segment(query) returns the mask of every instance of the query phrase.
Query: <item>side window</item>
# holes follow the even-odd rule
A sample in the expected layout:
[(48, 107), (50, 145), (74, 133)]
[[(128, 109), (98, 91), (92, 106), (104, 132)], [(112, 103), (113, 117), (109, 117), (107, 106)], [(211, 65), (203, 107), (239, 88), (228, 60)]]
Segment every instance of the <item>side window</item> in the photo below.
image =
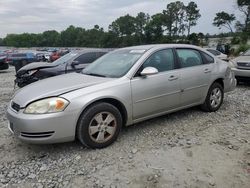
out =
[(203, 64), (202, 59), (200, 54), (197, 50), (189, 49), (178, 49), (176, 50), (177, 54), (178, 58), (179, 58), (179, 62), (182, 68), (195, 66), (200, 65), (202, 65)]
[(90, 52), (92, 53), (86, 53), (81, 55), (74, 60), (77, 61), (81, 64), (87, 64), (91, 63), (95, 60), (97, 59), (96, 53), (94, 52)]
[(167, 50), (163, 50), (156, 52), (147, 59), (142, 66), (141, 70), (147, 67), (153, 67), (157, 69), (160, 72), (171, 70), (173, 70), (175, 67), (173, 51), (170, 49), (165, 49)]
[(214, 63), (214, 58), (207, 54), (203, 52), (201, 52), (203, 57), (203, 59), (205, 64)]
[(221, 54), (220, 52), (215, 50), (210, 49), (206, 50), (208, 51), (214, 55), (217, 56)]
[(98, 58), (106, 54), (108, 52), (97, 52), (97, 58)]

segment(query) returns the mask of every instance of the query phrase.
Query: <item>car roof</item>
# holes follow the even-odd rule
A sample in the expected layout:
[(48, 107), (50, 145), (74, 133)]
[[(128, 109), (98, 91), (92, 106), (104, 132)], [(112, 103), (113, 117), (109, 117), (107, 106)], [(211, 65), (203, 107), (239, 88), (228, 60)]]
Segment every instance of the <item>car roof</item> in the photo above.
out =
[(201, 49), (197, 46), (186, 44), (151, 44), (149, 45), (143, 45), (128, 47), (123, 48), (121, 49), (136, 50), (148, 50), (152, 49), (165, 48), (192, 48)]
[(87, 49), (76, 50), (70, 51), (72, 52), (77, 53), (81, 53), (96, 52), (109, 52), (115, 50), (112, 48), (103, 49), (101, 48), (85, 48)]

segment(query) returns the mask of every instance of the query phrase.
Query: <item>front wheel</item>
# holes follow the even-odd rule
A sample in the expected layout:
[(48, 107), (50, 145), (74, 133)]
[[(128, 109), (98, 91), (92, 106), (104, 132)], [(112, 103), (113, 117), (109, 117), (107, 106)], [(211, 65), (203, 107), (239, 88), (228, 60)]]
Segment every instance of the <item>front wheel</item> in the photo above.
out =
[(201, 105), (201, 108), (205, 111), (210, 112), (214, 112), (218, 110), (222, 104), (224, 97), (224, 92), (223, 88), (220, 83), (214, 82), (209, 89), (208, 93), (207, 94), (205, 102)]
[(122, 125), (122, 117), (118, 109), (114, 106), (108, 103), (101, 102), (103, 103), (98, 103), (91, 106), (82, 114), (78, 122), (77, 129), (77, 137), (82, 144), (88, 147), (93, 148), (103, 148), (108, 146), (114, 142), (117, 138), (120, 132)]

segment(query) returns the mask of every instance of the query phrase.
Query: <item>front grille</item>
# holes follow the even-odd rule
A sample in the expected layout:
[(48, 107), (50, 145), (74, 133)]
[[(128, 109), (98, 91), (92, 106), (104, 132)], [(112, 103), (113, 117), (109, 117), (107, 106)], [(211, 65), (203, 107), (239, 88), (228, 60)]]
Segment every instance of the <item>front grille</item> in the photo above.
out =
[(12, 109), (13, 109), (17, 112), (20, 112), (18, 111), (22, 108), (19, 107), (21, 106), (16, 103), (12, 101), (11, 105)]
[(23, 137), (30, 138), (46, 138), (52, 136), (54, 133), (54, 131), (51, 131), (47, 132), (37, 132), (33, 133), (25, 132), (21, 132), (21, 136)]
[(250, 62), (239, 62), (237, 64), (239, 67), (243, 67), (250, 68)]

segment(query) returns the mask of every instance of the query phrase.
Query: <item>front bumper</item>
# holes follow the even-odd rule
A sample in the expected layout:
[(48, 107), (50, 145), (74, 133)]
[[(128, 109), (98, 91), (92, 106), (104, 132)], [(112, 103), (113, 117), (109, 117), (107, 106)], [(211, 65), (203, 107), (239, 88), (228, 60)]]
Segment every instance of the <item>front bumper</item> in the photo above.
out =
[(12, 133), (18, 138), (23, 141), (34, 144), (44, 144), (64, 142), (72, 141), (75, 139), (76, 117), (76, 113), (72, 112), (63, 112), (47, 114), (38, 115), (28, 114), (24, 114), (22, 109), (18, 112), (14, 111), (11, 107), (8, 107), (7, 112), (7, 117), (9, 121), (9, 128)]
[(237, 80), (236, 79), (233, 71), (230, 71), (230, 72), (229, 76), (224, 79), (224, 92), (227, 92), (232, 91), (236, 88), (237, 82)]
[(233, 73), (234, 71), (235, 77), (247, 77), (248, 78), (249, 77), (250, 79), (250, 68), (249, 70), (245, 69), (232, 68)]

